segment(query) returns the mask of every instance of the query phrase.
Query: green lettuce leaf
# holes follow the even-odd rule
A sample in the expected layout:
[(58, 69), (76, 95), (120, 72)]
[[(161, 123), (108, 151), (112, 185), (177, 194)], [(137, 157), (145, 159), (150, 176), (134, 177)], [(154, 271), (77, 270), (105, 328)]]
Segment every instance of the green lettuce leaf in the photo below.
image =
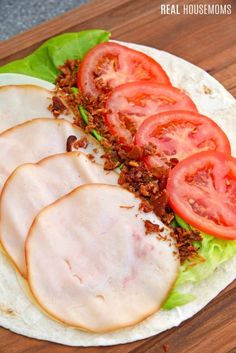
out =
[[(220, 239), (206, 233), (200, 232), (203, 239), (201, 242), (196, 242), (195, 245), (199, 247), (198, 254), (199, 256), (195, 258), (190, 261), (185, 261), (185, 263), (180, 266), (179, 274), (174, 288), (164, 304), (163, 309), (171, 309), (177, 306), (185, 305), (196, 298), (193, 295), (179, 292), (179, 287), (187, 283), (198, 283), (202, 281), (211, 275), (216, 269), (219, 265), (228, 260), (232, 258), (236, 253), (236, 241), (232, 240), (228, 240)], [(179, 226), (185, 229), (191, 229), (192, 227), (185, 222), (179, 217), (175, 214), (175, 219)]]
[(54, 83), (59, 72), (58, 70), (58, 66), (64, 64), (67, 59), (82, 59), (88, 51), (96, 45), (100, 43), (108, 41), (110, 33), (103, 30), (95, 30), (88, 30), (75, 33), (68, 33), (60, 35), (48, 40), (30, 55), (22, 59), (14, 61), (0, 68), (0, 73), (18, 73), (36, 77)]
[(163, 305), (162, 308), (166, 310), (170, 310), (178, 306), (181, 306), (186, 304), (194, 300), (195, 298), (195, 296), (191, 294), (186, 293), (182, 293), (175, 291), (177, 290), (172, 290), (172, 291)]

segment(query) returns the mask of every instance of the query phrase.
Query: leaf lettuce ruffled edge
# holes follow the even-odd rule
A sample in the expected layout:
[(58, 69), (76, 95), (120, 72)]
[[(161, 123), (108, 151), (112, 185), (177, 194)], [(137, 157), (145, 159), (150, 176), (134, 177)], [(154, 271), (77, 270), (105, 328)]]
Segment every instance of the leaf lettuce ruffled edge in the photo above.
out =
[(109, 32), (99, 29), (93, 29), (91, 30), (87, 30), (76, 33), (67, 33), (51, 38), (44, 43), (30, 55), (22, 59), (11, 62), (1, 67), (0, 68), (0, 73), (19, 73), (35, 77), (54, 83), (59, 71), (57, 67), (64, 64), (67, 59), (82, 59), (88, 51), (96, 45), (100, 43), (108, 41), (110, 36)]

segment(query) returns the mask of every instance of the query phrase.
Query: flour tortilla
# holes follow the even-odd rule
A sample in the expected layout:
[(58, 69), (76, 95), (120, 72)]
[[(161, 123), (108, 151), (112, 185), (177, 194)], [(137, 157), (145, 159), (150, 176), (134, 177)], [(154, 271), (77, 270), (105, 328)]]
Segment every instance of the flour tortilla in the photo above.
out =
[[(7, 258), (1, 254), (0, 259), (0, 325), (17, 333), (31, 337), (73, 346), (103, 346), (130, 342), (150, 337), (178, 325), (198, 312), (220, 292), (236, 278), (236, 257), (222, 264), (210, 277), (198, 284), (191, 284), (183, 286), (182, 291), (196, 295), (197, 299), (187, 305), (167, 311), (161, 310), (136, 326), (105, 334), (92, 334), (80, 331), (69, 327), (65, 327), (57, 322), (46, 317), (26, 296), (20, 285), (15, 272)], [(170, 78), (173, 85), (184, 89), (188, 92), (202, 114), (209, 116), (219, 124), (230, 139), (232, 154), (236, 157), (236, 144), (234, 135), (236, 114), (236, 104), (234, 99), (221, 84), (203, 70), (171, 54), (148, 47), (134, 44), (120, 43), (134, 49), (142, 51), (155, 59), (163, 66)], [(206, 87), (212, 90), (210, 94), (203, 93)]]

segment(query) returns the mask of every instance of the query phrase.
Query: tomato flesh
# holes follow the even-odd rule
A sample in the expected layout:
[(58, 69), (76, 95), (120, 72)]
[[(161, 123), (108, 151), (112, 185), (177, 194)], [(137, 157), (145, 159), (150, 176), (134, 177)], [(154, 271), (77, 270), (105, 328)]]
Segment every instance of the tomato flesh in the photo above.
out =
[(197, 229), (220, 238), (227, 239), (236, 239), (236, 159), (219, 152), (213, 151), (208, 151), (192, 155), (175, 166), (170, 173), (167, 185), (167, 190), (169, 194), (169, 202), (174, 211), (187, 222)]
[(231, 153), (230, 144), (226, 135), (216, 123), (207, 117), (193, 112), (181, 111), (170, 111), (158, 114), (148, 117), (139, 128), (135, 137), (135, 143), (140, 146), (145, 146), (151, 142), (156, 148), (156, 155), (144, 158), (146, 163), (150, 168), (154, 168), (164, 164), (174, 158), (180, 161), (189, 156), (198, 152), (211, 150), (215, 150), (229, 154)]
[(111, 133), (118, 136), (121, 141), (131, 142), (136, 132), (145, 119), (150, 116), (160, 112), (172, 110), (184, 110), (197, 112), (197, 108), (191, 99), (185, 93), (178, 89), (171, 86), (161, 85), (154, 82), (140, 81), (138, 82), (128, 83), (115, 88), (109, 97), (106, 104), (107, 113), (105, 115), (105, 119), (110, 129)]
[(109, 42), (105, 43), (102, 43), (96, 46), (88, 52), (82, 61), (78, 73), (78, 87), (81, 89), (82, 93), (96, 98), (100, 93), (107, 92), (124, 83), (142, 80), (155, 80), (155, 81), (163, 84), (170, 85), (170, 81), (166, 73), (158, 63), (150, 57), (142, 53), (113, 42)]

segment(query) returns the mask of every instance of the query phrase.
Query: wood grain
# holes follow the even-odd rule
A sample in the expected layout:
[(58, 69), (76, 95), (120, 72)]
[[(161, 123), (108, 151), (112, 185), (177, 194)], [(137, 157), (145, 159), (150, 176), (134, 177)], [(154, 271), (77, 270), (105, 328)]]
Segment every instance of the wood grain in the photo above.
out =
[[(65, 32), (71, 32), (91, 28), (103, 28), (111, 31), (113, 38), (147, 45), (168, 51), (189, 61), (205, 69), (224, 85), (232, 94), (236, 97), (236, 84), (235, 80), (236, 64), (236, 33), (235, 29), (236, 17), (236, 4), (234, 0), (202, 1), (192, 0), (191, 4), (205, 3), (210, 4), (232, 4), (232, 15), (205, 16), (197, 15), (161, 15), (159, 6), (167, 1), (153, 0), (97, 0), (34, 28), (7, 41), (0, 43), (0, 65), (15, 59), (21, 58), (30, 53), (45, 40), (52, 36)], [(205, 308), (199, 313), (176, 328), (172, 329), (152, 338), (129, 344), (112, 347), (83, 348), (69, 347), (23, 337), (10, 332), (4, 329), (0, 329), (0, 353), (44, 353), (48, 352), (61, 353), (150, 353), (164, 353), (164, 347), (168, 349), (168, 353), (236, 353), (236, 283), (233, 283), (221, 293)], [(167, 3), (183, 5), (190, 2), (173, 0)]]

